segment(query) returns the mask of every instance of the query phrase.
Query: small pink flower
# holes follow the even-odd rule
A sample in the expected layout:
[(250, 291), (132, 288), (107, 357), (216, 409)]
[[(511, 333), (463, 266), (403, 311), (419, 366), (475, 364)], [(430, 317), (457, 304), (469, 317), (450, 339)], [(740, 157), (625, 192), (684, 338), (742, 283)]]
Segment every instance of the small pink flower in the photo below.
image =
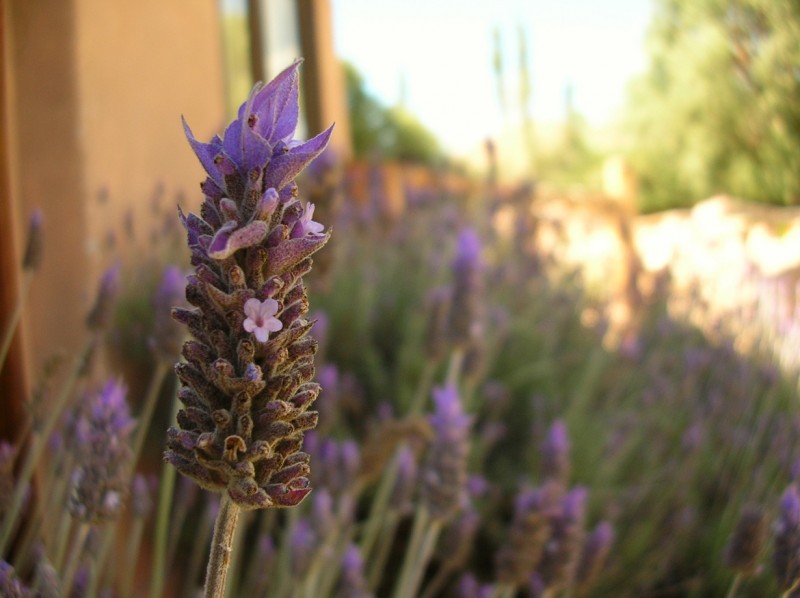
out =
[(325, 226), (320, 223), (313, 221), (312, 219), (315, 208), (314, 204), (308, 201), (304, 212), (300, 220), (303, 225), (305, 232), (308, 233), (318, 234), (323, 232)]
[(253, 297), (244, 303), (244, 312), (247, 317), (243, 323), (244, 329), (248, 332), (254, 333), (258, 341), (263, 343), (267, 342), (270, 332), (275, 332), (281, 330), (283, 326), (282, 322), (274, 317), (278, 310), (278, 303), (273, 299), (269, 298), (261, 302)]

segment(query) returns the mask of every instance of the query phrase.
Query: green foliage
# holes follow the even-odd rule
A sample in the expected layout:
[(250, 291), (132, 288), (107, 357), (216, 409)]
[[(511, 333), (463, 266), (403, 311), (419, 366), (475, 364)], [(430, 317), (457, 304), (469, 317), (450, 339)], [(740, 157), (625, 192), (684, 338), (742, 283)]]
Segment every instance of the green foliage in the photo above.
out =
[(364, 80), (353, 66), (344, 63), (347, 92), (347, 97), (353, 147), (356, 158), (364, 158), (376, 155), (382, 158), (433, 165), (441, 162), (444, 156), (437, 140), (411, 113), (401, 106), (387, 108), (366, 91)]
[[(770, 510), (789, 481), (789, 461), (799, 448), (792, 428), (799, 420), (794, 382), (782, 379), (763, 355), (742, 356), (724, 339), (712, 342), (697, 329), (667, 315), (665, 296), (657, 295), (642, 308), (637, 350), (611, 351), (601, 341), (601, 329), (587, 327), (582, 314), (603, 309), (587, 293), (580, 277), (555, 267), (531, 272), (523, 249), (505, 239), (493, 238), (485, 246), (488, 285), (483, 301), (493, 315), (482, 345), (485, 371), (476, 383), (464, 383), (464, 399), (474, 419), (472, 471), (486, 477), (497, 499), (479, 501), (482, 534), (477, 539), (472, 570), (486, 579), (493, 579), (493, 556), (502, 544), (511, 501), (521, 479), (540, 484), (541, 457), (539, 448), (549, 423), (559, 417), (568, 425), (571, 442), (572, 482), (590, 488), (589, 521), (612, 518), (617, 536), (611, 558), (591, 596), (725, 595), (734, 577), (723, 562), (724, 549), (742, 505), (752, 501)], [(424, 348), (427, 292), (449, 282), (449, 265), (457, 234), (445, 200), (421, 205), (392, 232), (373, 226), (350, 230), (340, 223), (338, 237), (326, 251), (336, 248), (338, 265), (331, 289), (311, 302), (329, 317), (327, 361), (358, 380), (364, 407), (360, 417), (340, 418), (341, 436), (358, 435), (382, 404), (392, 404), (396, 414), (406, 413), (428, 363)], [(763, 574), (745, 581), (740, 596), (774, 596), (775, 582), (766, 566)], [(486, 381), (506, 389), (509, 399), (501, 413), (488, 397)], [(482, 445), (486, 422), (502, 423), (505, 434), (495, 445)], [(445, 378), (444, 363), (434, 369), (434, 386)]]
[(632, 85), (627, 126), (631, 135), (630, 159), (641, 179), (642, 208), (647, 211), (688, 205), (715, 193), (726, 192), (750, 200), (781, 204), (800, 204), (800, 61), (800, 5), (796, 2), (775, 2), (771, 0), (660, 0), (650, 35), (651, 69)]

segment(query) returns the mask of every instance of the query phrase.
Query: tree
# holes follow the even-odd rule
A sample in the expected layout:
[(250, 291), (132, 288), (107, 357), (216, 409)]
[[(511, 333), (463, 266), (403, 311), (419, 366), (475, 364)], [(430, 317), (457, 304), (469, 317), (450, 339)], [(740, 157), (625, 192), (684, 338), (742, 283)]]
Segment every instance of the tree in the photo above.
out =
[(651, 69), (631, 87), (628, 123), (632, 164), (640, 176), (644, 207), (650, 210), (692, 203), (720, 191), (751, 200), (783, 204), (800, 204), (800, 25), (800, 2), (793, 0), (659, 0), (650, 35)]
[(392, 159), (433, 165), (439, 163), (444, 159), (444, 155), (434, 135), (421, 124), (416, 117), (401, 106), (387, 108), (366, 91), (363, 78), (352, 65), (345, 64), (348, 106), (351, 126), (353, 147), (356, 157), (366, 157), (376, 155), (386, 159)]

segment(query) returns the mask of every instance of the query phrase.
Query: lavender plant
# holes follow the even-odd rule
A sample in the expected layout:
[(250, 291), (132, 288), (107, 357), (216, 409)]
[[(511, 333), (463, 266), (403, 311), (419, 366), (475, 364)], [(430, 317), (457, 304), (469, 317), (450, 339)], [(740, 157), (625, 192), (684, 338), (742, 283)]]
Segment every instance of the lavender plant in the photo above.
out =
[[(761, 541), (768, 517), (740, 516), (743, 504), (773, 505), (800, 470), (798, 395), (772, 363), (760, 361), (712, 326), (701, 331), (665, 311), (659, 297), (645, 306), (631, 345), (616, 352), (601, 344), (604, 306), (591, 298), (579, 276), (537, 256), (529, 192), (510, 195), (519, 221), (513, 242), (485, 230), (491, 219), (479, 202), (438, 189), (409, 192), (409, 210), (398, 219), (371, 221), (341, 188), (324, 193), (347, 198), (333, 216), (342, 241), (330, 264), (330, 284), (316, 288), (311, 299), (327, 328), (311, 337), (305, 278), (313, 255), (329, 238), (310, 205), (299, 203), (293, 177), (324, 146), (329, 131), (307, 143), (290, 140), (296, 119), (297, 64), (270, 84), (255, 89), (225, 133), (205, 145), (186, 132), (208, 175), (200, 215), (180, 215), (191, 246), (193, 274), (167, 269), (159, 290), (136, 304), (147, 308), (153, 383), (132, 397), (138, 406), (132, 453), (145, 445), (154, 403), (161, 385), (158, 372), (184, 351), (178, 370), (181, 410), (169, 434), (155, 517), (150, 515), (152, 485), (140, 475), (153, 467), (145, 450), (134, 481), (128, 466), (99, 475), (104, 456), (65, 449), (85, 446), (94, 394), (94, 367), (74, 368), (65, 387), (43, 393), (32, 408), (31, 450), (0, 444), (0, 545), (0, 591), (16, 595), (137, 595), (151, 586), (149, 595), (196, 596), (214, 520), (218, 522), (207, 574), (206, 594), (282, 598), (297, 596), (586, 596), (683, 594), (762, 596), (794, 588), (796, 491), (787, 492), (778, 510), (771, 567), (762, 567)], [(126, 269), (107, 272), (90, 319), (93, 347), (123, 320), (111, 318), (116, 282)], [(108, 425), (119, 442), (107, 452), (130, 458), (127, 426)], [(329, 393), (316, 430), (317, 382)], [(781, 303), (779, 311), (786, 330), (793, 330), (793, 310)], [(432, 386), (446, 382), (433, 396), (433, 416), (422, 417)], [(185, 293), (191, 306), (174, 309), (176, 323), (163, 318)], [(90, 512), (125, 518), (102, 527)], [(129, 217), (122, 243), (133, 239), (139, 226)], [(69, 508), (86, 519), (83, 538)], [(35, 464), (39, 466), (36, 492), (28, 492)], [(175, 472), (185, 473), (173, 494)]]
[(188, 280), (185, 296), (193, 308), (175, 308), (172, 315), (187, 327), (193, 338), (182, 347), (185, 360), (175, 367), (182, 386), (179, 397), (184, 407), (178, 412), (178, 427), (169, 429), (165, 459), (205, 489), (223, 493), (206, 580), (206, 596), (222, 596), (233, 534), (239, 510), (295, 506), (309, 493), (309, 455), (302, 451), (303, 433), (317, 425), (317, 413), (308, 409), (319, 394), (319, 385), (313, 382), (316, 341), (307, 334), (313, 325), (305, 317), (309, 308), (303, 277), (311, 268), (311, 257), (330, 237), (313, 218), (314, 206), (300, 203), (294, 177), (326, 147), (332, 128), (305, 143), (292, 139), (298, 120), (298, 61), (265, 86), (256, 85), (221, 138), (217, 136), (209, 143), (198, 142), (184, 121), (187, 138), (208, 175), (201, 187), (206, 196), (199, 215), (181, 213), (195, 270)]

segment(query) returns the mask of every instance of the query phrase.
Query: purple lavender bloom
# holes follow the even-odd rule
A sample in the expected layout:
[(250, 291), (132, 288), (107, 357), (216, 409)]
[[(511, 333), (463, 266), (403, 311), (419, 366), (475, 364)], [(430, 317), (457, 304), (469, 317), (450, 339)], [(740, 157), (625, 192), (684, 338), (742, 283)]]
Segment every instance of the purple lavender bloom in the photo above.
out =
[(413, 450), (407, 445), (403, 445), (400, 450), (397, 456), (398, 462), (398, 468), (394, 486), (390, 500), (391, 507), (395, 509), (400, 513), (405, 514), (411, 512), (413, 505), (413, 498), (418, 469), (416, 459)]
[(569, 456), (570, 446), (568, 432), (565, 423), (561, 420), (555, 420), (551, 426), (541, 448), (541, 466), (542, 476), (546, 479), (551, 479), (559, 481), (566, 484), (569, 478), (570, 470), (570, 460)]
[(265, 86), (256, 84), (246, 102), (240, 107), (237, 118), (227, 128), (222, 137), (215, 136), (210, 143), (202, 143), (196, 140), (184, 120), (184, 129), (192, 147), (209, 176), (210, 182), (219, 192), (227, 192), (228, 198), (234, 195), (232, 187), (239, 185), (246, 186), (254, 170), (259, 178), (263, 178), (263, 189), (272, 188), (280, 192), (317, 156), (324, 150), (332, 132), (333, 126), (306, 143), (293, 139), (299, 116), (299, 70), (300, 61), (296, 61)]
[(120, 270), (120, 265), (116, 264), (106, 270), (101, 279), (97, 295), (93, 306), (87, 317), (86, 323), (89, 329), (94, 332), (98, 332), (106, 328), (111, 320), (113, 303), (119, 290)]
[(320, 488), (312, 495), (312, 504), (310, 517), (312, 526), (316, 533), (321, 537), (327, 537), (332, 531), (335, 525), (334, 501), (332, 495), (328, 492), (326, 488)]
[(611, 523), (604, 521), (597, 525), (585, 541), (575, 573), (575, 584), (577, 588), (582, 589), (588, 588), (597, 578), (605, 565), (613, 544), (615, 534)]
[(308, 570), (312, 560), (313, 556), (318, 548), (321, 540), (316, 534), (310, 521), (301, 517), (297, 522), (292, 532), (290, 539), (290, 550), (293, 576), (297, 579), (302, 579)]
[(584, 487), (577, 487), (568, 492), (561, 502), (560, 509), (550, 517), (551, 536), (544, 548), (541, 561), (537, 569), (543, 580), (547, 589), (565, 589), (573, 580), (574, 573), (579, 559), (584, 537), (585, 504), (588, 492)]
[(155, 311), (154, 334), (152, 341), (153, 348), (160, 359), (172, 360), (179, 355), (184, 339), (184, 329), (170, 315), (170, 311), (173, 306), (184, 304), (183, 297), (185, 292), (186, 278), (183, 271), (175, 265), (170, 265), (164, 269), (160, 283), (155, 294), (153, 302)]
[(494, 589), (490, 584), (481, 584), (473, 574), (467, 573), (460, 578), (456, 587), (455, 595), (459, 598), (489, 598), (495, 594)]
[(157, 480), (151, 477), (149, 478), (142, 474), (136, 474), (133, 479), (131, 492), (132, 496), (131, 503), (133, 516), (144, 518), (151, 512), (154, 506), (153, 493), (157, 485)]
[(742, 575), (752, 575), (758, 572), (759, 566), (759, 559), (766, 540), (767, 532), (767, 524), (765, 515), (762, 509), (755, 505), (748, 505), (743, 508), (733, 532), (725, 550), (725, 562), (728, 567)]
[(315, 437), (309, 450), (319, 465), (315, 469), (314, 479), (315, 485), (323, 486), (335, 496), (341, 495), (354, 487), (361, 460), (360, 452), (356, 443), (350, 439), (340, 442), (333, 439), (322, 439), (317, 446)]
[(78, 465), (72, 474), (69, 507), (71, 515), (83, 521), (94, 522), (112, 519), (119, 514), (128, 491), (132, 452), (130, 446), (130, 438), (135, 422), (130, 416), (126, 398), (127, 389), (118, 381), (110, 380), (104, 387), (89, 398), (89, 404), (76, 426), (76, 439), (83, 444), (76, 447)]
[(480, 525), (480, 517), (472, 506), (468, 505), (445, 529), (439, 544), (442, 566), (452, 570), (456, 570), (463, 567), (469, 558), (475, 543), (475, 539)]
[(15, 571), (11, 565), (0, 559), (0, 596), (7, 598), (26, 598), (32, 595), (30, 591), (17, 576)]
[(374, 595), (368, 591), (368, 586), (364, 572), (364, 561), (358, 547), (354, 544), (350, 544), (346, 549), (342, 561), (342, 572), (339, 584), (339, 590), (337, 595), (353, 598), (369, 598)]
[(497, 579), (500, 584), (519, 588), (526, 584), (540, 559), (550, 534), (549, 518), (554, 507), (556, 492), (552, 482), (550, 485), (537, 489), (523, 488), (515, 499), (514, 513), (507, 540), (497, 553), (496, 559)]
[(43, 218), (43, 214), (40, 209), (36, 209), (31, 216), (30, 220), (26, 247), (23, 256), (22, 269), (28, 271), (36, 271), (41, 263), (43, 249), (43, 237), (42, 232)]
[(33, 595), (37, 598), (59, 598), (61, 595), (61, 582), (60, 577), (53, 565), (49, 562), (44, 554), (35, 556), (36, 563), (34, 585), (39, 590)]
[(774, 539), (773, 566), (781, 591), (785, 592), (790, 590), (796, 586), (800, 580), (800, 493), (796, 484), (791, 484), (784, 493), (779, 504), (779, 513), (773, 529)]
[(467, 347), (483, 333), (483, 308), (481, 244), (477, 234), (472, 228), (465, 228), (459, 235), (456, 255), (453, 264), (454, 281), (452, 295), (452, 301), (449, 318), (449, 335), (451, 340), (456, 346)]
[(433, 390), (434, 413), (428, 417), (433, 431), (433, 439), (428, 449), (427, 457), (421, 471), (421, 486), (422, 498), (429, 508), (432, 518), (447, 518), (459, 509), (466, 489), (467, 479), (467, 462), (469, 447), (469, 430), (472, 418), (465, 414), (456, 388), (453, 385)]
[(188, 277), (186, 297), (193, 309), (172, 309), (174, 318), (186, 325), (194, 338), (183, 345), (183, 361), (175, 367), (182, 386), (178, 396), (185, 406), (178, 414), (178, 428), (169, 429), (165, 459), (204, 488), (226, 493), (243, 509), (295, 506), (310, 492), (308, 454), (302, 451), (304, 432), (317, 426), (318, 413), (309, 409), (321, 389), (313, 380), (316, 341), (308, 334), (313, 324), (306, 319), (309, 307), (303, 276), (311, 270), (311, 256), (326, 243), (330, 235), (313, 218), (313, 206), (298, 202), (294, 177), (326, 147), (331, 128), (307, 142), (292, 140), (298, 119), (298, 61), (265, 86), (256, 85), (223, 135), (206, 144), (196, 140), (184, 121), (184, 127), (191, 146), (209, 176), (201, 186), (205, 196), (199, 215), (179, 213), (187, 233), (194, 274)]

